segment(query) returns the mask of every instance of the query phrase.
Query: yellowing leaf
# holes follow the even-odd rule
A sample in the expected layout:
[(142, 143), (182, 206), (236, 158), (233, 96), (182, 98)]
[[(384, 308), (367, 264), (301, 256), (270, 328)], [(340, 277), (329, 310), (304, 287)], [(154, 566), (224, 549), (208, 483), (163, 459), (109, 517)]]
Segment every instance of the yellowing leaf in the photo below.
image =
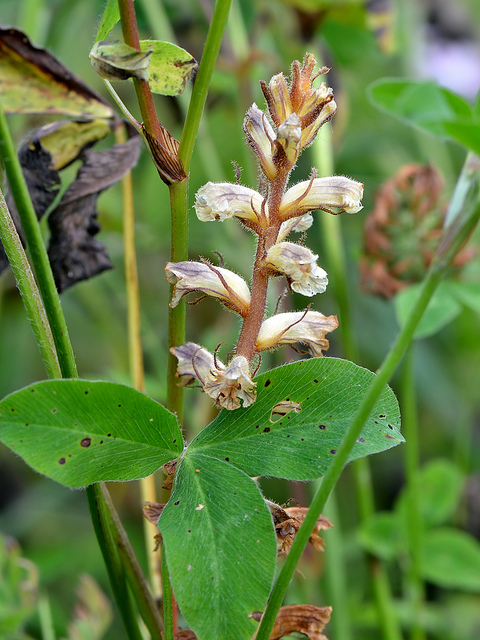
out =
[(33, 46), (23, 32), (10, 28), (0, 28), (0, 93), (2, 97), (2, 108), (5, 113), (37, 113), (64, 114), (76, 117), (112, 118), (114, 114), (112, 107), (98, 94), (86, 85), (45, 49)]
[(198, 66), (197, 61), (185, 50), (169, 42), (155, 41), (148, 40), (139, 42), (143, 52), (149, 50), (152, 52), (148, 74), (151, 91), (158, 94), (173, 96), (181, 94), (184, 90), (188, 81)]

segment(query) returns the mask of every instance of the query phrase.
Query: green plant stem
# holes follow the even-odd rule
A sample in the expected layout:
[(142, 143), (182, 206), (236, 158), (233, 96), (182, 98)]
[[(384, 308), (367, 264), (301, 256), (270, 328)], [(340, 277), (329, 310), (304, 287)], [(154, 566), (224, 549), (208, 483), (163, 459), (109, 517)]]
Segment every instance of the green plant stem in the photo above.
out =
[(77, 371), (72, 347), (68, 336), (68, 332), (58, 293), (55, 284), (37, 218), (14, 146), (5, 116), (0, 110), (0, 156), (6, 172), (13, 197), (19, 214), (26, 240), (27, 247), (30, 253), (34, 271), (52, 333), (63, 377), (77, 377)]
[(39, 618), (42, 640), (56, 640), (56, 637), (53, 622), (51, 608), (47, 594), (41, 594), (38, 601), (37, 609)]
[(479, 180), (479, 162), (477, 158), (469, 156), (462, 171), (459, 182), (467, 175), (470, 181), (470, 188), (463, 198), (454, 194), (449, 209), (456, 208), (457, 214), (448, 217), (454, 221), (445, 231), (434, 259), (424, 281), (414, 307), (372, 382), (320, 486), (313, 499), (308, 512), (276, 581), (257, 633), (257, 640), (268, 640), (281, 604), (301, 556), (317, 520), (348, 459), (349, 454), (361, 432), (363, 427), (386, 385), (397, 367), (406, 349), (413, 339), (415, 331), (425, 310), (445, 272), (462, 245), (475, 227), (480, 217)]
[[(327, 258), (328, 270), (335, 287), (336, 299), (338, 304), (343, 351), (346, 358), (357, 363), (359, 358), (353, 327), (346, 262), (345, 248), (341, 230), (341, 216), (322, 215), (321, 219), (323, 246)], [(374, 598), (382, 631), (386, 640), (401, 640), (402, 634), (395, 610), (389, 581), (383, 563), (368, 556), (371, 572)], [(352, 471), (357, 494), (360, 519), (361, 523), (375, 513), (375, 503), (370, 465), (368, 458), (361, 458), (352, 462)], [(315, 162), (321, 176), (333, 175), (334, 171), (333, 153), (330, 135), (325, 130), (313, 146)], [(344, 598), (344, 603), (332, 601), (334, 611), (342, 610), (342, 615), (333, 617), (334, 622), (337, 617), (348, 619), (347, 598)], [(338, 578), (332, 578), (330, 582), (336, 584)], [(338, 588), (335, 592), (340, 598), (341, 593)], [(345, 573), (345, 568), (341, 563), (340, 565)], [(339, 584), (347, 582), (345, 578)], [(332, 535), (337, 534), (334, 528)], [(333, 571), (338, 569), (334, 566)]]
[(152, 640), (162, 640), (161, 630), (163, 629), (163, 623), (157, 606), (153, 598), (130, 543), (128, 537), (117, 513), (105, 484), (100, 483), (99, 490), (105, 509), (103, 513), (106, 525), (109, 529), (109, 535), (113, 537), (114, 546), (117, 550), (121, 565), (124, 569), (128, 584), (135, 587), (134, 596), (140, 613), (150, 633)]
[[(191, 163), (191, 159), (206, 99), (211, 78), (218, 55), (230, 8), (231, 0), (217, 0), (196, 79), (179, 147), (179, 155), (186, 173), (188, 175)], [(175, 262), (188, 259), (188, 195), (189, 177), (181, 182), (169, 185), (171, 208), (171, 261)], [(177, 360), (169, 351), (167, 369), (167, 408), (176, 413), (181, 424), (183, 415), (183, 388), (178, 386), (176, 378)], [(174, 308), (169, 308), (168, 325), (168, 348), (185, 343), (186, 305), (182, 302)]]
[(107, 567), (111, 588), (127, 633), (129, 640), (143, 640), (137, 621), (136, 612), (127, 585), (125, 571), (116, 548), (114, 540), (110, 513), (103, 497), (100, 483), (86, 487), (86, 491), (92, 522), (99, 545)]
[(407, 545), (409, 552), (408, 585), (411, 608), (411, 629), (410, 636), (412, 640), (422, 640), (426, 637), (420, 621), (425, 597), (425, 590), (421, 572), (422, 544), (423, 540), (419, 496), (418, 472), (420, 462), (414, 367), (413, 362), (413, 343), (407, 350), (403, 364), (401, 387), (402, 392), (401, 401), (402, 425), (406, 441), (405, 452), (405, 471), (408, 497), (406, 504), (408, 521), (407, 538)]
[(164, 587), (163, 606), (165, 626), (164, 631), (164, 640), (174, 640), (173, 608), (173, 602), (172, 593), (166, 558), (166, 554), (164, 546), (162, 546), (162, 574), (164, 582)]
[(226, 25), (231, 4), (231, 0), (217, 0), (215, 6), (202, 57), (199, 67), (180, 143), (179, 154), (186, 173), (189, 173), (194, 145), (207, 96), (211, 78), (217, 59)]
[[(330, 519), (334, 525), (333, 529), (328, 532), (326, 537), (327, 551), (325, 558), (324, 580), (328, 588), (328, 602), (332, 607), (335, 613), (331, 619), (329, 629), (336, 640), (351, 640), (352, 636), (351, 623), (351, 617), (348, 610), (349, 598), (348, 598), (347, 575), (345, 570), (344, 551), (344, 538), (337, 501), (336, 493), (332, 491), (324, 510), (324, 515)], [(316, 487), (321, 483), (320, 479), (315, 483)]]
[[(27, 246), (31, 256), (40, 292), (42, 296), (51, 333), (53, 337), (60, 370), (51, 373), (66, 378), (78, 377), (73, 351), (60, 302), (36, 216), (13, 144), (4, 115), (0, 111), (0, 155), (6, 171), (25, 234)], [(141, 640), (141, 636), (136, 631), (136, 613), (127, 623), (126, 618), (131, 607), (124, 598), (128, 592), (123, 569), (119, 570), (114, 559), (118, 560), (115, 549), (112, 545), (113, 534), (103, 538), (104, 530), (94, 522), (94, 527), (105, 561), (118, 606), (125, 623), (130, 640)], [(86, 492), (92, 515), (105, 512), (108, 508), (98, 486), (94, 485), (86, 488)], [(47, 326), (41, 323), (36, 323), (35, 336), (40, 347), (49, 342)], [(143, 595), (141, 583), (133, 572), (130, 576), (132, 591), (141, 604)], [(18, 272), (20, 278), (28, 278), (27, 273), (20, 273), (26, 266), (17, 254)], [(34, 298), (34, 290), (25, 293), (30, 299), (29, 304), (36, 305)]]
[(17, 231), (3, 196), (0, 190), (0, 238), (15, 277), (19, 291), (39, 349), (47, 374), (51, 378), (61, 378), (61, 371), (53, 337), (40, 294), (32, 271)]

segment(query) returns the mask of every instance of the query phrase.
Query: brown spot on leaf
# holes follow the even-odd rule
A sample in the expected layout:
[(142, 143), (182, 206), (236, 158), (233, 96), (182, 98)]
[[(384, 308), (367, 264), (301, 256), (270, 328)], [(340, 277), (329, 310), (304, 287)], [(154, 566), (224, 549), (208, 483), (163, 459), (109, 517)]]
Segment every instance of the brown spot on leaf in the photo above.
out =
[(90, 447), (91, 443), (91, 439), (90, 437), (86, 437), (81, 440), (80, 445), (85, 448), (86, 448)]
[(65, 464), (66, 460), (65, 457), (63, 457), (59, 459), (58, 462), (61, 465)]

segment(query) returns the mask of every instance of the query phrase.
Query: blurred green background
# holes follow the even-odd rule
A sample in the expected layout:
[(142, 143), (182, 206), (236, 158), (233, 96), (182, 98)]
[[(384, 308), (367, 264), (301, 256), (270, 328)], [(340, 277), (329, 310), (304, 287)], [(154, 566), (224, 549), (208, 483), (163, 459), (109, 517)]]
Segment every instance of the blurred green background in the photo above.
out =
[[(257, 187), (256, 166), (243, 140), (242, 123), (245, 111), (253, 101), (265, 106), (258, 81), (283, 71), (287, 75), (292, 60), (311, 52), (332, 69), (324, 81), (335, 90), (338, 113), (319, 135), (332, 138), (336, 174), (348, 176), (365, 183), (364, 210), (355, 216), (340, 216), (348, 270), (349, 298), (359, 365), (376, 370), (398, 331), (394, 303), (361, 291), (358, 265), (363, 245), (363, 228), (380, 186), (408, 162), (432, 163), (444, 176), (443, 202), (447, 203), (466, 154), (462, 148), (409, 127), (371, 106), (367, 90), (371, 83), (384, 77), (433, 78), (473, 102), (480, 86), (480, 5), (474, 0), (377, 1), (373, 2), (302, 0), (236, 0), (211, 87), (202, 128), (192, 162), (190, 200), (205, 181), (235, 181), (235, 162), (242, 168), (242, 184)], [(442, 522), (480, 538), (480, 311), (464, 306), (454, 320), (429, 337), (416, 342), (413, 351), (421, 464), (447, 459), (436, 486), (456, 484)], [(25, 556), (39, 567), (41, 592), (48, 594), (58, 638), (65, 636), (80, 575), (87, 571), (110, 593), (101, 557), (95, 541), (83, 492), (67, 490), (37, 475), (0, 445), (0, 534), (17, 539)], [(100, 240), (105, 243), (116, 268), (61, 294), (81, 377), (129, 382), (120, 187), (113, 187), (99, 199)], [(169, 255), (169, 194), (144, 150), (134, 173), (136, 228), (147, 393), (159, 401), (165, 401), (166, 329), (168, 290), (163, 270)], [(353, 638), (380, 638), (373, 605), (368, 563), (362, 545), (375, 552), (375, 535), (364, 530), (359, 537), (358, 506), (351, 471), (347, 468), (336, 491), (335, 529), (325, 534), (327, 546), (323, 557), (308, 555), (290, 591), (289, 602), (332, 603), (332, 582), (323, 566), (328, 564), (329, 536), (338, 535), (341, 573), (347, 582), (347, 603)], [(23, 29), (34, 43), (47, 48), (87, 83), (105, 96), (106, 92), (87, 59), (104, 3), (94, 0), (0, 0), (1, 23)], [(0, 278), (0, 396), (46, 376), (12, 276), (9, 271)], [(141, 37), (174, 40), (200, 60), (213, 2), (209, 1), (139, 0), (135, 1)], [(480, 637), (480, 586), (443, 584), (432, 576), (426, 583), (427, 606), (423, 615), (428, 638), (473, 640)], [(201, 224), (192, 211), (190, 222), (190, 257), (216, 260), (215, 251), (222, 255), (231, 269), (249, 279), (255, 239), (230, 220), (222, 224)], [(222, 359), (234, 345), (239, 327), (237, 319), (209, 299), (188, 309), (187, 337), (213, 351), (220, 341)], [(404, 484), (404, 446), (370, 459), (377, 510), (390, 512)], [(114, 499), (143, 562), (141, 499), (136, 483), (111, 486)], [(375, 553), (385, 558), (401, 621), (409, 628), (406, 579), (409, 560), (401, 550)], [(211, 400), (196, 390), (187, 390), (186, 426), (191, 436), (214, 416)], [(158, 118), (179, 139), (187, 99), (155, 97)], [(263, 484), (266, 496), (281, 503), (293, 497), (306, 506), (311, 488), (267, 479)], [(308, 246), (319, 255), (319, 265), (330, 271), (319, 212), (308, 235)], [(10, 116), (9, 121), (18, 145), (28, 132), (46, 121), (43, 117)], [(313, 300), (313, 308), (327, 314), (339, 314), (334, 280), (325, 294)], [(307, 180), (314, 162), (314, 148), (304, 153), (291, 180)], [(478, 253), (460, 275), (480, 292), (480, 260)], [(300, 357), (287, 349), (265, 356), (261, 370)], [(116, 89), (134, 115), (138, 116), (131, 85), (116, 83)], [(329, 356), (342, 357), (345, 353), (340, 330), (330, 336)], [(41, 638), (36, 613), (28, 620), (27, 631), (32, 638)], [(105, 640), (124, 637), (117, 615)], [(304, 309), (305, 301), (296, 295), (286, 304)], [(271, 298), (271, 311), (282, 288), (280, 283)], [(326, 634), (335, 640), (342, 632), (333, 628)], [(391, 385), (401, 397), (399, 378)], [(385, 532), (388, 547), (394, 529)], [(117, 26), (112, 38), (121, 38)]]

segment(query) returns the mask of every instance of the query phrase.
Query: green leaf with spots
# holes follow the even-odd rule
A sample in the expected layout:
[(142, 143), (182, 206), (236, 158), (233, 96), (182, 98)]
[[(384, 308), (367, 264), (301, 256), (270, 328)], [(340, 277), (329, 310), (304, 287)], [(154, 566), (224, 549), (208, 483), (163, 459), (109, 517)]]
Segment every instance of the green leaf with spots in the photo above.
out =
[(175, 595), (183, 615), (200, 640), (250, 640), (258, 626), (250, 616), (255, 611), (263, 611), (272, 585), (276, 563), (276, 539), (270, 512), (255, 482), (245, 474), (223, 461), (195, 453), (187, 453), (178, 470), (172, 495), (161, 515), (158, 525), (166, 548), (167, 562)]
[[(248, 408), (231, 411), (224, 411), (193, 440), (188, 449), (191, 453), (199, 453), (225, 461), (251, 476), (266, 475), (296, 480), (314, 479), (325, 473), (372, 381), (373, 373), (350, 362), (334, 358), (312, 358), (279, 367), (257, 377), (257, 401)], [(398, 403), (391, 389), (386, 387), (364, 427), (360, 437), (351, 454), (350, 460), (386, 450), (404, 441), (400, 433), (400, 419)]]
[(174, 44), (168, 42), (147, 40), (139, 42), (143, 52), (151, 51), (150, 61), (148, 71), (148, 76), (150, 88), (153, 93), (170, 96), (175, 96), (181, 94), (184, 90), (188, 81), (198, 66), (197, 62), (188, 52)]
[(133, 388), (113, 383), (71, 379), (45, 381), (31, 385), (4, 398), (0, 403), (0, 440), (18, 454), (35, 470), (69, 487), (80, 487), (102, 481), (126, 481), (148, 476), (168, 461), (178, 457), (183, 449), (183, 439), (175, 416), (161, 405)]

